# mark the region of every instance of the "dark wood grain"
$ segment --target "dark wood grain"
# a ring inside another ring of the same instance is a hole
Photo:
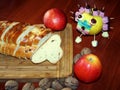
[[[102,75],[98,81],[88,84],[82,83],[80,80],[80,84],[78,90],[120,90],[120,0],[77,0],[1,0],[0,3],[0,20],[7,20],[24,22],[35,23],[43,23],[42,19],[45,12],[47,10],[54,7],[61,8],[66,14],[68,18],[68,22],[72,24],[73,28],[73,40],[75,40],[76,36],[80,34],[76,31],[75,25],[76,27],[76,23],[70,19],[71,13],[70,15],[69,11],[73,11],[77,10],[77,4],[79,4],[85,6],[85,2],[86,3],[90,4],[90,6],[94,6],[94,3],[100,10],[100,8],[105,7],[105,11],[107,16],[112,17],[116,18],[115,19],[110,21],[110,25],[115,28],[110,30],[110,37],[109,39],[105,39],[100,36],[102,35],[99,35],[96,37],[99,42],[99,43],[98,47],[94,48],[92,47],[90,43],[93,38],[92,36],[88,37],[83,37],[83,42],[79,44],[73,43],[74,47],[74,55],[75,55],[80,52],[80,50],[84,47],[88,47],[99,57],[101,61],[103,66],[103,70]],[[3,90],[4,84],[3,82],[0,86],[0,90]],[[21,83],[19,87],[23,86],[22,85]]]

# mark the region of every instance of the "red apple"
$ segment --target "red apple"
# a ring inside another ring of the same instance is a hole
[[[57,8],[54,8],[47,10],[44,15],[43,20],[45,26],[52,29],[53,30],[63,30],[65,28],[67,21],[67,19],[65,13],[61,10]]]
[[[80,58],[79,59],[75,64],[74,66],[74,70],[75,74],[78,78],[80,80],[84,82],[88,83],[92,82],[96,80],[100,77],[102,70],[102,65],[99,59],[96,55],[92,54],[88,54],[84,55]]]

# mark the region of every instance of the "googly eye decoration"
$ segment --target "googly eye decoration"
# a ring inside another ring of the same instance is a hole
[[[109,17],[105,16],[104,9],[103,7],[102,10],[98,10],[95,5],[94,8],[91,8],[87,3],[85,7],[83,7],[79,5],[79,7],[78,11],[74,12],[71,11],[71,12],[74,16],[72,17],[77,24],[76,27],[77,30],[81,33],[79,37],[78,35],[75,40],[76,43],[78,43],[82,42],[82,38],[80,38],[84,35],[92,35],[94,36],[94,40],[92,41],[91,42],[91,43],[93,47],[97,47],[98,45],[98,41],[95,39],[96,35],[100,33],[101,31],[102,33],[102,37],[107,38],[109,38],[109,32],[108,34],[109,26],[108,24],[110,19],[115,19],[113,18],[107,18]]]

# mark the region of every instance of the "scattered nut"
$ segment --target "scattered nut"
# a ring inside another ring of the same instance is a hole
[[[18,90],[18,82],[17,82],[13,80],[8,80],[5,84],[5,90]]]
[[[81,56],[81,54],[76,54],[73,59],[73,63],[76,63],[77,61]]]
[[[67,87],[65,88],[61,89],[63,90],[73,90],[71,88]]]
[[[90,54],[92,52],[91,49],[90,49],[86,47],[82,49],[80,53],[81,55]]]
[[[35,88],[34,84],[30,82],[25,83],[23,87],[22,86],[22,90],[76,90],[78,85],[78,80],[74,77],[71,75],[72,76],[61,78],[51,78],[53,79],[49,78],[46,78],[40,79],[39,83],[39,87]],[[13,80],[10,80],[6,82],[5,85],[5,90],[18,90],[18,83],[17,82]]]
[[[64,88],[65,84],[65,78],[60,78],[58,79],[60,83]]]
[[[22,90],[34,90],[35,88],[33,84],[29,82],[28,82],[23,86]]]
[[[65,81],[65,85],[68,87],[73,88],[71,89],[76,90],[79,84],[79,82],[75,77],[71,76],[70,76],[66,78]]]
[[[33,90],[44,90],[42,88],[38,87]]]
[[[54,88],[56,90],[61,90],[63,87],[58,80],[54,80],[52,83],[52,88]]]
[[[40,80],[39,83],[40,88],[45,89],[50,88],[51,84],[52,83],[50,79],[46,78],[44,78]]]
[[[56,89],[50,88],[45,89],[48,90],[54,90]]]

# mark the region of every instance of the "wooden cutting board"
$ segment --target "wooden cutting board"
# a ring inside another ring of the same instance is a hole
[[[12,78],[13,80],[13,78],[17,79],[30,78],[54,78],[67,77],[67,76],[72,74],[73,58],[73,42],[72,29],[72,25],[68,23],[66,27],[63,31],[55,32],[57,33],[61,36],[62,42],[62,48],[64,52],[64,54],[61,60],[56,64],[52,64],[47,61],[44,62],[39,64],[35,64],[33,63],[29,60],[20,59],[10,56],[0,54],[0,79],[8,79]]]

